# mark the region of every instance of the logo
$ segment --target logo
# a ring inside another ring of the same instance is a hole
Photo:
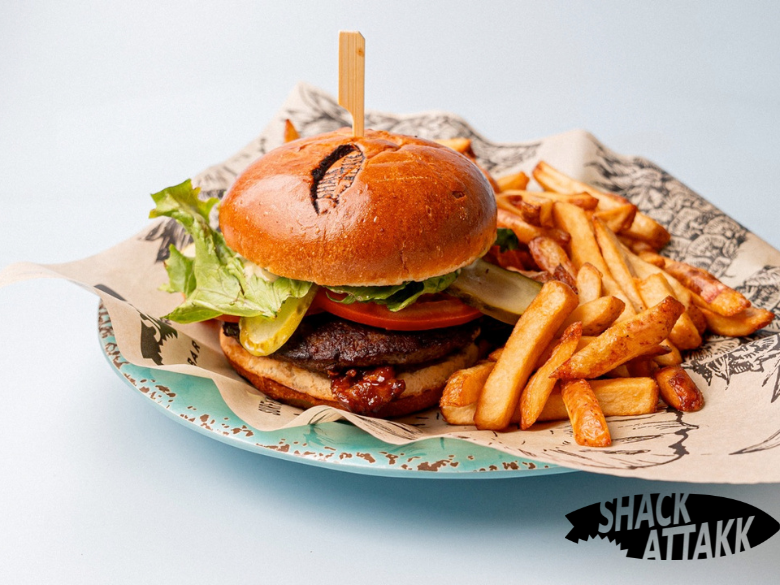
[[[780,530],[780,523],[757,507],[735,500],[713,495],[675,493],[671,494],[648,494],[627,496],[587,506],[565,515],[574,526],[565,537],[574,543],[598,536],[618,545],[628,558],[652,560],[688,560],[709,559],[733,555],[754,548],[767,540]]]

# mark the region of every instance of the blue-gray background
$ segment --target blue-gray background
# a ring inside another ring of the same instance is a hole
[[[9,0],[0,7],[0,266],[17,261],[61,262],[84,257],[125,239],[145,225],[150,193],[177,182],[232,154],[258,134],[299,79],[337,93],[337,30],[360,30],[367,39],[366,107],[401,112],[441,109],[460,113],[490,140],[527,140],[579,127],[588,129],[615,151],[649,157],[776,247],[780,247],[776,158],[780,152],[780,10],[775,2],[143,2],[124,3]],[[0,290],[0,581],[40,583],[272,581],[337,583],[397,582],[623,582],[650,583],[667,580],[775,582],[780,535],[754,550],[716,561],[655,563],[627,560],[607,541],[573,545],[563,538],[570,527],[564,513],[596,501],[636,493],[682,491],[718,494],[746,501],[780,518],[777,486],[680,485],[618,479],[580,473],[518,480],[447,482],[355,476],[252,455],[209,440],[151,411],[108,369],[97,345],[95,297],[65,283],[38,281]]]

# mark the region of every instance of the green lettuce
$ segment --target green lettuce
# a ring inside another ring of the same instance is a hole
[[[349,304],[356,302],[367,302],[372,301],[378,304],[385,305],[391,311],[399,311],[415,302],[421,295],[438,293],[450,286],[458,276],[457,271],[441,276],[433,277],[421,282],[410,282],[399,285],[389,286],[369,286],[365,287],[347,286],[327,287],[330,291],[348,295],[342,299],[338,299],[340,303]]]
[[[152,218],[166,216],[177,220],[193,238],[195,249],[195,258],[188,258],[172,245],[166,267],[170,282],[162,287],[166,291],[184,293],[186,300],[165,317],[180,323],[190,323],[210,319],[223,314],[245,317],[263,316],[269,318],[274,318],[287,298],[301,298],[307,294],[313,284],[282,277],[269,281],[252,274],[246,274],[243,261],[237,254],[228,248],[221,233],[209,226],[209,216],[218,199],[213,197],[203,201],[198,197],[199,189],[193,187],[188,179],[182,184],[171,187],[152,195],[156,207],[149,213]]]
[[[512,230],[508,228],[498,228],[495,243],[494,241],[494,246],[499,246],[501,252],[511,251],[519,249],[519,240]]]

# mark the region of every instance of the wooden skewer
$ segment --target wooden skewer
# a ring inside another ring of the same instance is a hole
[[[353,122],[353,137],[362,137],[364,133],[364,97],[365,75],[365,40],[361,33],[356,31],[339,31],[339,84],[338,103],[352,114]]]

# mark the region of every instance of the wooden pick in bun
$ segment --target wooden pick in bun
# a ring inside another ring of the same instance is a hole
[[[324,286],[348,286],[359,287],[398,285],[450,274],[484,255],[496,239],[496,206],[492,188],[483,173],[463,155],[431,141],[381,131],[367,130],[364,137],[354,138],[349,128],[290,142],[258,159],[239,177],[220,204],[220,226],[227,245],[243,257],[276,275]],[[436,405],[447,378],[457,370],[475,363],[478,353],[473,342],[480,328],[472,322],[463,343],[424,363],[410,363],[393,348],[392,379],[403,380],[403,392],[354,409],[334,389],[334,372],[304,359],[304,364],[289,359],[284,346],[269,356],[258,357],[246,351],[237,338],[234,325],[224,327],[219,340],[230,363],[262,392],[280,401],[302,407],[325,404],[379,417],[404,415]],[[315,355],[323,348],[346,347],[369,356],[383,356],[388,347],[403,349],[417,341],[399,333],[348,323],[349,338],[323,338],[322,329],[335,328],[332,314],[310,317],[311,340],[299,329],[290,340]],[[339,360],[340,373],[356,370]],[[370,367],[377,369],[387,366],[374,360]]]
[[[465,157],[448,148],[427,140],[380,131],[367,130],[364,137],[354,139],[349,128],[295,141],[274,150],[257,160],[237,179],[220,206],[220,225],[227,244],[236,252],[274,274],[323,285],[379,286],[416,281],[453,272],[485,254],[496,237],[496,205],[491,187],[482,172]]]

